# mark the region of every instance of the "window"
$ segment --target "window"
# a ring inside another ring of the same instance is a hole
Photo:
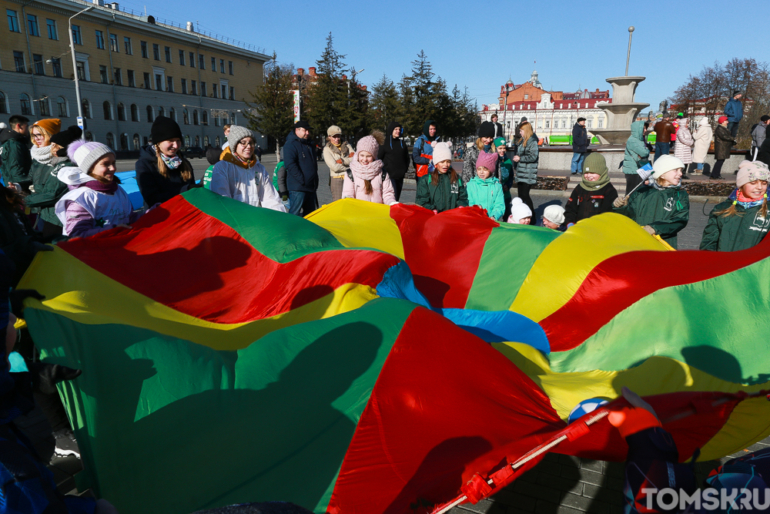
[[[186,94],[188,93],[187,88],[187,82],[185,78],[181,79],[181,88],[182,94]]]
[[[204,137],[203,142],[204,148],[208,148],[210,141],[209,136],[207,135],[205,136]]]
[[[124,133],[125,134],[121,134],[120,139],[120,151],[124,151],[128,150],[128,135]]]
[[[189,113],[187,109],[184,109],[183,112],[183,124],[188,125],[189,125]]]
[[[128,84],[129,87],[136,87],[134,71],[132,70],[127,70],[127,74]]]
[[[118,38],[118,36],[114,34],[110,34],[109,36],[110,42],[110,50],[113,52],[119,53]]]
[[[115,147],[115,143],[113,134],[109,131],[106,135],[107,146],[114,150]]]
[[[80,27],[77,25],[72,25],[73,44],[82,45],[82,37]]]
[[[108,77],[107,68],[104,64],[99,66],[100,70],[100,75],[101,83],[106,84],[108,83]]]
[[[39,37],[39,31],[37,17],[36,15],[28,14],[27,15],[28,31],[29,35]]]
[[[197,95],[197,84],[195,80],[192,80],[191,83],[191,94],[193,95]]]
[[[48,38],[52,40],[58,40],[58,33],[57,28],[56,21],[52,19],[47,19],[46,21]]]
[[[226,99],[227,97],[227,86],[223,84],[221,86],[221,97],[222,99]]]
[[[224,59],[220,59],[220,71],[223,75],[225,72],[225,63]]]
[[[140,137],[138,134],[134,134],[133,137],[133,150],[136,151],[140,150]]]
[[[139,121],[138,108],[136,104],[132,104],[130,107],[130,111],[131,121],[133,122],[137,122]]]
[[[142,41],[140,42],[141,50],[141,54],[143,58],[148,58],[148,50],[147,43],[146,41]]]
[[[45,71],[44,66],[42,55],[38,54],[33,54],[33,59],[34,73],[37,75],[45,75]]]
[[[213,98],[217,98],[218,96],[218,89],[216,86],[216,84],[213,84],[212,87],[213,94]]]
[[[150,74],[146,72],[144,73],[143,74],[144,84],[144,88],[147,89],[151,89],[151,85]]]
[[[188,147],[190,146],[190,139],[189,135],[185,135],[187,136],[184,136],[185,146]]]
[[[160,61],[160,56],[159,45],[157,44],[153,44],[153,51],[154,59],[158,61]]]
[[[167,76],[167,91],[172,92],[174,92],[173,78],[169,76],[168,78]]]
[[[20,94],[20,99],[21,111],[22,115],[32,115],[31,103],[29,95],[25,93]]]
[[[230,89],[229,94],[229,98],[230,100],[234,100],[234,87],[231,86]]]
[[[171,63],[172,62],[171,57],[171,51],[170,47],[166,46],[165,49],[165,59],[167,63]]]
[[[158,108],[158,117],[163,117],[165,116],[165,112],[163,107],[162,106]]]
[[[93,137],[91,132],[90,131],[86,131],[84,136],[85,140],[91,142],[93,141]]]
[[[546,120],[545,123],[545,128],[550,128],[550,120]]]
[[[209,120],[208,119],[208,112],[204,110],[201,114],[201,121],[202,125],[208,125]]]
[[[220,117],[215,115],[214,118],[214,123],[216,127],[219,127],[220,125]]]
[[[59,58],[52,58],[51,60],[52,64],[52,68],[53,76],[61,78],[63,76],[62,74],[61,59]]]
[[[587,128],[592,128],[592,121],[594,120],[590,119],[586,122]]]
[[[66,99],[61,96],[57,98],[58,116],[61,118],[68,117],[68,111]]]
[[[117,108],[117,113],[119,122],[120,121],[126,121],[125,111],[125,107],[123,103],[118,103]]]
[[[190,67],[195,67],[195,56],[194,52],[189,52],[189,63]]]
[[[20,33],[20,28],[18,19],[17,12],[13,10],[8,9],[6,10],[7,14],[9,29],[8,31]]]
[[[202,81],[201,80],[200,86],[201,96],[205,97],[207,96],[206,89],[206,83]]]
[[[205,59],[203,55],[202,54],[198,54],[199,60],[199,68],[202,70],[206,69],[205,68]]]
[[[39,106],[39,115],[42,116],[51,116],[50,109],[50,105],[47,96],[43,96],[38,102]]]
[[[603,124],[604,120],[605,119],[601,118],[598,121],[598,128],[603,128]]]
[[[104,119],[107,120],[111,120],[112,118],[112,110],[110,102],[106,101],[104,102],[103,103],[103,111]]]
[[[146,108],[147,119],[151,124],[154,120],[154,114],[152,106],[148,105]]]
[[[156,86],[156,90],[161,91],[163,91],[163,79],[162,75],[156,73],[155,78]]]
[[[214,72],[216,72],[216,59],[215,57],[211,57],[211,70]]]
[[[83,99],[81,103],[82,111],[84,118],[92,118],[91,110],[89,101],[87,99]]]
[[[236,117],[235,113],[231,113],[230,116],[230,124],[237,124]]]
[[[114,83],[117,85],[123,85],[121,69],[119,68],[114,68]]]
[[[233,61],[228,61],[228,65],[229,75],[234,75],[234,71]]]
[[[194,146],[198,147],[199,145],[200,147],[200,136],[196,136],[194,142]]]
[[[220,148],[221,147],[221,143],[220,136],[216,136],[215,141],[215,146],[216,148]]]
[[[130,37],[124,37],[124,50],[127,55],[133,55],[132,42]]]
[[[197,110],[193,110],[193,124],[195,125],[199,125],[199,115]]]
[[[174,108],[170,108],[169,114],[169,118],[174,119],[172,120],[176,121],[176,115],[175,110]]]
[[[86,63],[82,61],[77,61],[77,71],[78,79],[83,81],[87,80],[86,75],[86,71],[85,67]]]
[[[183,50],[179,50],[179,64],[183,66],[185,65],[185,51]]]
[[[105,47],[103,32],[104,31],[96,30],[95,33],[96,41],[96,45],[98,49],[104,49]]]
[[[13,52],[15,68],[17,72],[24,73],[26,70],[25,61],[23,52],[15,51]]]
[[[526,95],[525,93],[524,98],[526,101],[529,97],[529,95],[527,94]]]

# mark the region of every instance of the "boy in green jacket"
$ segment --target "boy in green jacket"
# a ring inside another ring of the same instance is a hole
[[[496,149],[500,159],[500,181],[503,192],[503,200],[505,205],[505,209],[503,219],[507,219],[510,214],[510,207],[512,198],[510,191],[513,185],[514,179],[513,161],[507,156],[507,143],[503,137],[498,137],[493,143]]]
[[[451,165],[451,149],[447,143],[439,143],[433,148],[434,170],[428,176],[418,181],[416,200],[417,205],[432,210],[437,213],[463,206],[468,206],[468,199],[466,187]]]
[[[503,190],[498,179],[492,176],[492,172],[496,167],[498,158],[498,154],[481,151],[478,156],[476,164],[476,172],[477,176],[473,177],[467,186],[468,203],[471,206],[477,205],[486,210],[487,214],[491,219],[500,220],[505,211],[505,205],[504,201]]]

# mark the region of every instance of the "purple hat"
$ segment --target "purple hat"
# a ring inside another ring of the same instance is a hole
[[[484,167],[491,171],[495,170],[498,157],[498,153],[488,153],[482,150],[479,154],[476,164],[476,168]]]

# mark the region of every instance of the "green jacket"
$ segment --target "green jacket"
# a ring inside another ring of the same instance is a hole
[[[62,226],[61,222],[55,213],[55,206],[59,199],[68,192],[68,186],[59,180],[57,176],[60,169],[66,166],[74,166],[69,160],[65,160],[54,165],[47,165],[34,161],[29,175],[32,180],[35,192],[25,198],[25,203],[33,212],[37,212],[43,220],[58,226]]]
[[[677,248],[677,233],[685,228],[689,220],[689,195],[681,187],[660,189],[650,186],[642,186],[631,195],[627,205],[613,211],[630,217],[641,226],[650,225],[658,235],[673,247]]]
[[[466,187],[458,175],[456,184],[451,184],[451,179],[449,174],[439,174],[439,184],[434,186],[430,175],[425,176],[425,178],[419,180],[417,191],[416,200],[417,205],[431,210],[435,210],[441,212],[461,206],[468,206],[468,199]]]
[[[31,182],[29,175],[32,162],[31,154],[25,138],[20,134],[13,132],[10,138],[2,144],[2,155],[3,177],[6,184],[13,183],[18,183],[23,186],[29,185]]]
[[[536,137],[534,135],[528,140],[526,145],[518,145],[516,153],[520,158],[516,170],[516,181],[532,185],[537,184],[537,178],[539,154],[539,150]]]
[[[514,181],[514,177],[513,162],[506,156],[504,160],[501,159],[500,166],[500,183],[503,185],[507,185],[510,190]]]
[[[729,199],[715,206],[712,211],[703,233],[700,249],[715,251],[737,251],[753,247],[763,240],[770,226],[770,217],[762,217],[760,213],[762,206],[758,205],[747,209],[740,204],[736,204],[737,215],[726,217],[715,214],[730,207],[734,200]]]
[[[626,174],[636,174],[637,170],[649,162],[648,157],[650,153],[643,139],[644,127],[644,121],[637,121],[632,123],[631,128],[631,135],[628,139],[626,144],[623,165],[623,172]]]
[[[483,180],[476,175],[467,186],[468,205],[472,206],[477,205],[486,210],[489,217],[495,220],[500,220],[505,211],[505,204],[503,196],[503,190],[498,179],[491,177]]]
[[[26,215],[14,213],[7,205],[0,206],[0,249],[13,261],[16,266],[13,282],[14,288],[31,263],[37,251],[36,247],[40,237],[34,233]]]
[[[204,188],[210,190],[211,188],[211,183],[213,175],[213,171],[214,165],[210,165],[206,170],[202,179],[201,178],[201,183]]]

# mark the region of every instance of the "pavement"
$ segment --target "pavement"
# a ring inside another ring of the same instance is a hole
[[[576,514],[585,513],[608,514],[622,511],[623,464],[597,461],[550,453],[538,464],[501,492],[475,505],[467,504],[451,509],[451,514],[483,513],[490,514]],[[37,407],[32,413],[17,420],[17,425],[27,434],[44,460],[49,460],[53,451],[53,440],[48,423]],[[691,202],[690,223],[680,234],[679,250],[697,249],[710,211],[715,204]],[[74,477],[82,468],[81,460],[72,457],[54,459],[50,466],[60,491],[66,494],[78,494]],[[700,483],[709,471],[729,458],[770,447],[770,437],[719,461],[700,462],[695,466]],[[539,217],[546,206],[554,204],[564,205],[567,199],[563,192],[537,191],[532,196]],[[323,162],[319,162],[320,185],[318,195],[321,204],[331,203],[331,194],[328,185],[328,169]],[[415,203],[415,184],[410,181],[405,184],[401,202]],[[192,159],[196,178],[200,179],[208,164],[204,159]],[[263,163],[269,171],[276,165],[275,155],[263,155]],[[118,171],[134,170],[134,161],[117,161]],[[79,494],[90,495],[90,490]]]

